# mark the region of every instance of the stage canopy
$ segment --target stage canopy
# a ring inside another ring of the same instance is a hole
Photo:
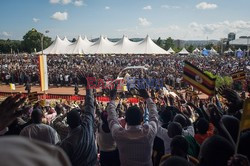
[[[52,44],[42,52],[45,54],[69,54],[67,55],[74,54],[159,54],[166,55],[171,54],[167,51],[166,51],[154,43],[151,38],[147,35],[143,40],[138,42],[134,42],[128,39],[128,37],[124,36],[118,41],[116,42],[112,42],[106,37],[100,36],[100,38],[95,42],[90,42],[86,37],[82,38],[80,35],[78,38],[74,43],[69,42],[67,38],[66,37],[62,40],[59,36],[56,36],[56,38]],[[37,53],[41,55],[41,52]]]

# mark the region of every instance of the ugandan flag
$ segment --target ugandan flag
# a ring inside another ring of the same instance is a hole
[[[246,75],[244,70],[242,70],[232,73],[231,74],[233,80],[235,81],[242,80],[246,79]]]
[[[211,78],[202,71],[195,66],[190,63],[186,61],[184,61],[185,64],[183,70],[183,79],[199,90],[208,95],[211,96],[215,94],[215,79],[213,79]]]
[[[40,55],[39,58],[39,65],[40,77],[41,91],[45,91],[48,90],[48,79],[47,64],[47,59],[46,55]]]

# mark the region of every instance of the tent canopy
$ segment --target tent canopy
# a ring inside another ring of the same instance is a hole
[[[168,51],[170,54],[174,54],[176,52],[170,47],[168,50]]]
[[[193,53],[200,53],[201,52],[197,47],[194,51],[193,49]]]
[[[90,42],[85,36],[83,40],[81,36],[78,37],[77,41],[73,43],[69,42],[67,38],[65,37],[62,41],[57,35],[55,40],[48,48],[44,50],[44,54],[170,54],[169,52],[163,49],[154,43],[151,38],[147,35],[143,40],[138,42],[134,42],[129,40],[128,37],[124,36],[117,42],[112,42],[106,37],[100,36],[100,38],[95,42]],[[40,51],[38,54],[41,53]]]
[[[190,53],[184,48],[177,54],[184,55],[188,55]]]

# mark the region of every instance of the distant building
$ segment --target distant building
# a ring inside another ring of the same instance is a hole
[[[230,41],[235,40],[236,36],[236,34],[232,32],[228,34],[228,41]]]

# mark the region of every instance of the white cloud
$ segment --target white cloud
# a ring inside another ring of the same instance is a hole
[[[71,0],[61,0],[62,4],[66,5],[67,4],[71,3]]]
[[[152,8],[149,4],[148,6],[143,7],[143,10],[152,10]]]
[[[74,0],[74,5],[77,6],[83,6],[84,4],[82,0],[76,0],[75,2]]]
[[[105,6],[105,10],[109,10],[111,8],[109,6]]]
[[[137,28],[133,27],[121,27],[121,29],[116,29],[115,31],[117,36],[125,34],[131,37],[144,37],[148,34],[149,34],[151,38],[156,39],[159,37],[163,38],[170,37],[175,38],[173,39],[194,40],[204,40],[209,39],[213,39],[220,40],[220,38],[226,38],[229,32],[235,32],[237,36],[237,37],[242,36],[247,36],[250,32],[250,20],[238,20],[230,21],[224,20],[226,21],[217,22],[205,23],[205,24],[197,22],[189,22],[191,23],[185,25],[181,24],[172,24],[160,27],[150,26],[138,26]],[[149,22],[145,19],[140,17],[139,23],[140,21],[140,25],[148,25],[148,24],[144,22]]]
[[[150,23],[146,18],[140,18],[142,17],[138,18],[139,22],[140,25],[143,26],[147,26],[151,25],[151,21]]]
[[[218,6],[215,4],[204,2],[202,2],[198,4],[197,3],[196,8],[199,9],[205,10],[210,9],[216,9]]]
[[[68,13],[66,12],[56,12],[50,17],[56,20],[63,21],[68,19]]]
[[[60,2],[60,0],[50,0],[50,3],[55,4]]]
[[[172,6],[166,5],[162,5],[161,8],[170,9],[180,9],[182,7],[178,6]]]
[[[33,18],[33,20],[32,18],[33,22],[37,23],[38,22],[41,20],[37,18]]]
[[[3,34],[2,35],[6,37],[8,37],[12,35],[5,31],[1,33]]]

